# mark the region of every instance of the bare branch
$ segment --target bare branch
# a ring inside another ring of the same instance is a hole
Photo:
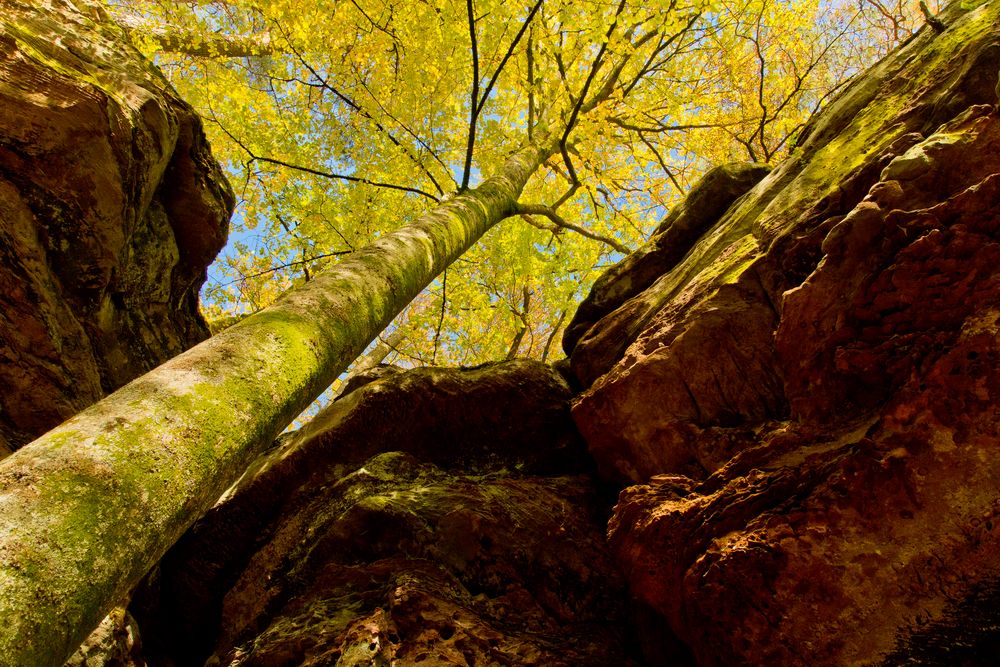
[[[370,180],[366,178],[329,172],[295,164],[282,160],[257,155],[227,129],[218,119],[213,117],[213,120],[227,136],[251,157],[246,164],[248,166],[254,162],[263,162],[335,180],[341,180],[360,183],[368,185],[418,194],[430,199],[435,202],[439,201],[437,197],[425,191],[415,188]]]
[[[404,123],[390,113],[381,102],[377,96],[372,92],[358,72],[356,65],[352,61],[351,66],[358,79],[358,83],[376,105],[383,114],[395,123],[425,149],[432,158],[441,165],[452,180],[457,190],[458,184],[451,175],[451,168],[441,159],[437,153],[431,146]]]
[[[663,124],[644,126],[636,125],[625,120],[619,117],[608,117],[607,121],[623,129],[636,132],[640,134],[649,133],[660,133],[698,129],[714,129],[736,124],[735,122],[725,123],[706,123],[684,124],[675,124],[671,125]]]
[[[280,265],[258,272],[250,274],[241,274],[239,278],[223,283],[218,284],[220,287],[224,287],[247,280],[247,279],[259,277],[285,269],[300,265],[304,265],[321,259],[349,254],[354,251],[348,250],[325,253]]]
[[[441,308],[435,332],[433,349],[431,363],[436,363],[436,357],[439,347],[439,342],[447,304],[447,267],[442,273],[442,295]]]
[[[683,193],[683,189],[675,177],[671,169],[669,169],[662,156],[652,143],[640,134],[640,139],[654,155],[662,169],[679,193]]]
[[[471,172],[477,121],[479,110],[479,73],[478,50],[475,23],[473,0],[467,0],[467,7],[468,21],[471,45],[473,72],[470,109],[470,117],[466,153],[463,174],[460,190],[464,190],[468,188]]]
[[[542,351],[541,359],[542,363],[546,362],[552,343],[558,333],[567,314],[567,310],[563,309],[560,313],[557,321],[552,330],[547,338]]]
[[[759,65],[758,80],[758,104],[761,109],[761,119],[755,134],[758,137],[760,145],[765,152],[765,161],[768,159],[764,137],[764,132],[768,115],[768,109],[764,98],[765,94],[766,68],[766,60],[763,54],[761,44],[761,31],[765,2],[758,13],[755,27],[754,36],[752,40]],[[750,140],[752,142],[754,134]]]
[[[284,219],[280,214],[276,214],[276,218],[289,237],[297,240],[302,243],[300,249],[302,260],[303,272],[306,283],[311,279],[308,263],[309,259],[307,256],[310,248],[308,240],[302,239]]]
[[[550,207],[554,210],[557,209],[574,196],[581,186],[581,184],[578,180],[574,183],[571,183],[569,189]]]
[[[526,56],[527,60],[528,96],[528,122],[527,131],[529,142],[532,138],[535,121],[534,73],[533,36],[533,29],[529,34]]]
[[[535,15],[541,6],[544,0],[537,0],[511,43],[504,56],[487,85],[483,93],[476,109],[477,116],[482,110],[491,92],[496,81],[504,67],[512,55],[517,45],[530,25]]]
[[[523,296],[522,309],[519,311],[512,306],[510,307],[513,314],[520,319],[521,323],[510,346],[505,359],[510,360],[515,358],[521,343],[530,326],[527,317],[530,304],[530,298],[532,293],[527,284],[524,284],[522,292]]]
[[[473,82],[471,96],[471,109],[467,145],[462,182],[460,189],[465,190],[468,186],[471,173],[477,122],[478,118],[484,107],[501,72],[513,54],[518,44],[529,27],[543,0],[537,0],[535,4],[530,11],[487,84],[481,96],[479,92],[479,72],[478,51],[473,4],[473,0],[467,0],[468,19],[472,54],[473,74]]]
[[[622,97],[627,96],[639,83],[645,77],[651,72],[661,67],[668,61],[677,56],[684,45],[678,43],[672,53],[657,61],[657,57],[676,42],[691,32],[694,26],[702,16],[700,12],[696,12],[689,19],[686,25],[666,39],[661,36],[660,43],[656,46],[630,83],[623,88]],[[648,37],[652,33],[648,33],[644,38]]]
[[[372,123],[378,131],[384,134],[390,142],[402,151],[410,161],[414,164],[429,178],[439,195],[443,195],[444,191],[434,176],[419,159],[369,112],[352,99],[335,87],[314,68],[294,46],[289,41],[289,47],[302,66],[306,68],[319,84],[321,88],[330,92],[344,103],[353,111]]]
[[[354,0],[350,0],[351,3],[358,11],[370,24],[374,28],[390,37],[395,45],[399,46],[398,38],[395,33],[380,25],[366,13],[362,7]],[[390,12],[391,10],[391,4],[390,6]]]
[[[593,240],[603,243],[624,254],[632,253],[631,249],[612,238],[601,235],[574,224],[568,222],[551,207],[539,204],[519,204],[515,207],[515,214],[524,215],[541,215],[546,217],[557,227],[570,230]]]
[[[603,63],[604,54],[606,53],[610,39],[618,24],[618,20],[625,7],[626,0],[621,0],[615,14],[615,18],[605,34],[605,39],[596,55],[590,71],[578,98],[575,103],[559,143],[559,148],[573,183],[578,183],[578,177],[567,152],[567,140],[576,123],[585,99],[592,83]]]

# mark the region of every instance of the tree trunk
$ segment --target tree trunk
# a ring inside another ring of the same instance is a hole
[[[259,450],[307,406],[428,283],[493,225],[514,212],[516,201],[528,178],[555,149],[531,146],[510,157],[498,175],[430,211],[414,223],[380,239],[265,309],[146,374],[5,459],[0,469],[0,665],[60,665],[114,605],[118,603],[191,524],[209,508]]]

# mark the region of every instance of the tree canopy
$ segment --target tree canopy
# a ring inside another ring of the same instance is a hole
[[[527,184],[514,219],[492,229],[485,239],[448,268],[395,321],[387,353],[400,362],[473,364],[517,355],[552,360],[568,313],[603,268],[643,242],[666,212],[708,167],[730,161],[772,162],[794,149],[795,137],[807,119],[852,76],[906,37],[923,19],[914,3],[855,0],[464,0],[351,0],[347,2],[282,0],[109,0],[111,11],[205,119],[212,144],[229,171],[240,200],[231,244],[214,268],[204,294],[204,311],[216,328],[267,305],[289,287],[311,279],[316,272],[496,172],[510,154],[543,135],[558,145]]]

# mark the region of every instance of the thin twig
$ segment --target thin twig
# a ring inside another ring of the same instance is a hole
[[[568,311],[564,308],[560,313],[558,320],[547,338],[542,352],[541,359],[543,363],[547,360],[551,345],[555,337],[558,333]]]
[[[533,36],[533,28],[529,33],[527,48],[526,52],[527,62],[528,94],[528,121],[527,132],[529,141],[531,141],[535,122],[534,76]]]
[[[511,360],[515,358],[525,334],[529,329],[529,325],[527,317],[532,293],[527,284],[525,284],[522,291],[523,297],[522,309],[519,311],[511,305],[509,305],[512,312],[521,322],[521,326],[517,331],[506,356],[506,360]]]
[[[351,3],[374,28],[382,32],[391,38],[395,46],[399,44],[397,36],[386,28],[381,26],[367,14],[361,6],[354,0],[350,0]]]
[[[362,78],[353,61],[349,64],[357,77],[358,75],[358,83],[385,116],[398,125],[403,131],[409,135],[440,165],[449,176],[457,189],[458,183],[452,175],[452,170],[429,144],[408,126],[396,117],[386,108],[375,94],[371,90]]]
[[[676,189],[679,194],[683,193],[683,189],[675,177],[672,171],[668,167],[660,153],[650,141],[640,134],[640,139],[650,150],[653,153],[662,169]]]
[[[358,103],[336,88],[326,79],[319,74],[316,70],[289,41],[289,46],[293,53],[299,61],[319,83],[320,87],[330,92],[344,103],[353,111],[369,121],[382,133],[389,139],[391,143],[401,150],[411,162],[417,166],[431,181],[440,196],[445,192],[434,176],[406,146],[398,140],[392,132],[386,128],[369,112]],[[278,30],[284,33],[283,29],[278,25]]]
[[[590,87],[603,63],[603,57],[607,50],[612,35],[617,26],[619,18],[625,7],[626,0],[621,0],[615,14],[615,18],[605,34],[605,40],[595,58],[590,71],[572,111],[559,143],[560,150],[573,184],[578,182],[577,174],[568,155],[567,140],[575,125]]]
[[[623,129],[636,132],[640,134],[649,133],[661,133],[679,131],[685,131],[695,129],[713,129],[738,124],[734,122],[724,123],[710,123],[678,124],[670,125],[664,124],[660,124],[653,126],[642,126],[633,124],[626,121],[619,117],[608,117],[607,121]]]
[[[533,6],[518,32],[508,48],[503,58],[492,76],[485,89],[478,104],[476,111],[477,116],[482,110],[491,92],[496,81],[504,67],[512,55],[516,47],[531,23],[535,15],[541,6],[543,0],[537,0],[536,4]]]
[[[624,254],[632,253],[631,249],[612,238],[601,235],[567,221],[551,207],[538,204],[518,204],[515,208],[515,213],[521,215],[543,215],[558,227],[570,230],[596,241],[603,243]]]
[[[300,260],[296,260],[282,265],[277,266],[252,274],[241,274],[241,277],[218,285],[222,288],[233,284],[279,271],[284,269],[330,257],[350,254],[352,251],[348,250],[346,251],[335,251],[318,255]]]
[[[302,256],[303,272],[305,282],[309,282],[311,278],[308,265],[307,251],[309,247],[308,241],[305,240],[298,236],[280,214],[276,214],[276,217],[279,223],[285,231],[291,238],[304,242],[300,248],[301,256]]]
[[[436,202],[440,201],[436,196],[423,190],[394,184],[378,182],[362,177],[358,177],[319,170],[272,158],[257,155],[231,133],[218,119],[214,119],[224,133],[250,156],[250,160],[246,164],[247,168],[254,162],[262,162],[276,165],[322,177],[366,184],[371,186],[409,192],[421,195]]]
[[[436,357],[439,346],[439,341],[447,304],[447,267],[442,274],[442,295],[441,308],[437,325],[434,338],[434,345],[431,363],[436,363]]]

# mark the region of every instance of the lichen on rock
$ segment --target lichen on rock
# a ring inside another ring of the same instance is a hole
[[[157,70],[127,46],[122,34],[97,6],[9,0],[0,17],[0,291],[0,384],[7,388],[0,396],[0,453],[18,448],[118,387],[209,336],[196,301],[207,267],[224,244],[234,200],[228,183],[212,157],[196,113],[181,100]]]
[[[253,665],[286,664],[383,663],[587,665],[629,664],[623,591],[604,542],[597,492],[584,473],[589,468],[568,412],[569,388],[556,372],[537,362],[518,360],[470,370],[425,368],[385,374],[338,399],[301,432],[283,438],[165,558],[133,602],[149,656],[164,662]]]
[[[927,29],[855,81],[804,129],[789,159],[774,167],[729,165],[714,170],[667,219],[649,244],[606,273],[574,319],[565,339],[579,394],[552,368],[525,359],[478,368],[381,371],[358,381],[300,432],[281,436],[144,579],[127,614],[119,608],[72,660],[146,660],[154,664],[355,664],[680,665],[990,664],[1000,640],[1000,460],[995,456],[1000,409],[1000,125],[995,96],[1000,4],[992,1],[967,10],[955,3],[942,12],[943,32]],[[218,247],[231,197],[204,144],[197,120],[149,65],[128,57],[101,13],[57,0],[10,0],[0,21],[0,247],[1,379],[26,389],[3,394],[0,445],[13,446],[205,334],[193,301],[205,265]],[[100,534],[108,546],[146,536],[105,519],[129,493],[132,516],[157,517],[168,494],[206,508],[220,493],[184,476],[216,466],[214,433],[193,440],[181,422],[178,439],[159,451],[122,439],[75,462],[91,483],[55,459],[5,472],[21,491],[71,497],[84,518],[56,525],[64,549]],[[298,297],[210,342],[231,358],[241,346],[259,349],[237,363],[251,383],[205,381],[189,394],[210,356],[192,355],[174,364],[170,376],[136,381],[123,396],[176,403],[176,416],[240,405],[241,415],[265,409],[280,384],[304,396],[316,381],[294,359],[322,355],[324,323],[297,319],[302,310],[323,310],[332,301],[318,292]],[[348,272],[336,278],[361,319],[382,319],[384,303],[365,302]],[[108,568],[78,551],[61,581]],[[31,537],[10,542],[43,564],[53,549]],[[136,414],[129,438],[145,438],[154,419]],[[235,471],[252,452],[242,450],[217,464]],[[161,492],[160,499],[135,480],[141,467]],[[264,362],[292,350],[281,372]],[[463,219],[459,205],[439,212],[441,219]],[[142,634],[144,657],[125,652]],[[608,490],[621,492],[609,520]],[[103,424],[92,410],[77,425]],[[500,206],[506,195],[496,190],[485,199]],[[7,618],[35,622],[18,607]],[[45,581],[28,592],[41,600]],[[353,266],[380,263],[370,254]]]
[[[941,13],[947,29],[940,33],[928,29],[856,80],[809,124],[797,149],[648,289],[658,306],[614,366],[594,379],[583,370],[584,391],[574,402],[574,417],[605,477],[626,484],[609,525],[609,538],[634,594],[660,613],[664,624],[690,647],[698,664],[951,664],[956,655],[972,664],[991,664],[983,654],[997,643],[995,606],[1000,557],[997,506],[1000,484],[993,451],[1000,414],[1000,288],[995,269],[1000,258],[1000,125],[992,83],[1000,34],[1000,4],[988,3],[967,11],[955,3]],[[591,339],[619,329],[622,316],[611,313],[588,330]],[[587,369],[586,352],[573,369]]]

